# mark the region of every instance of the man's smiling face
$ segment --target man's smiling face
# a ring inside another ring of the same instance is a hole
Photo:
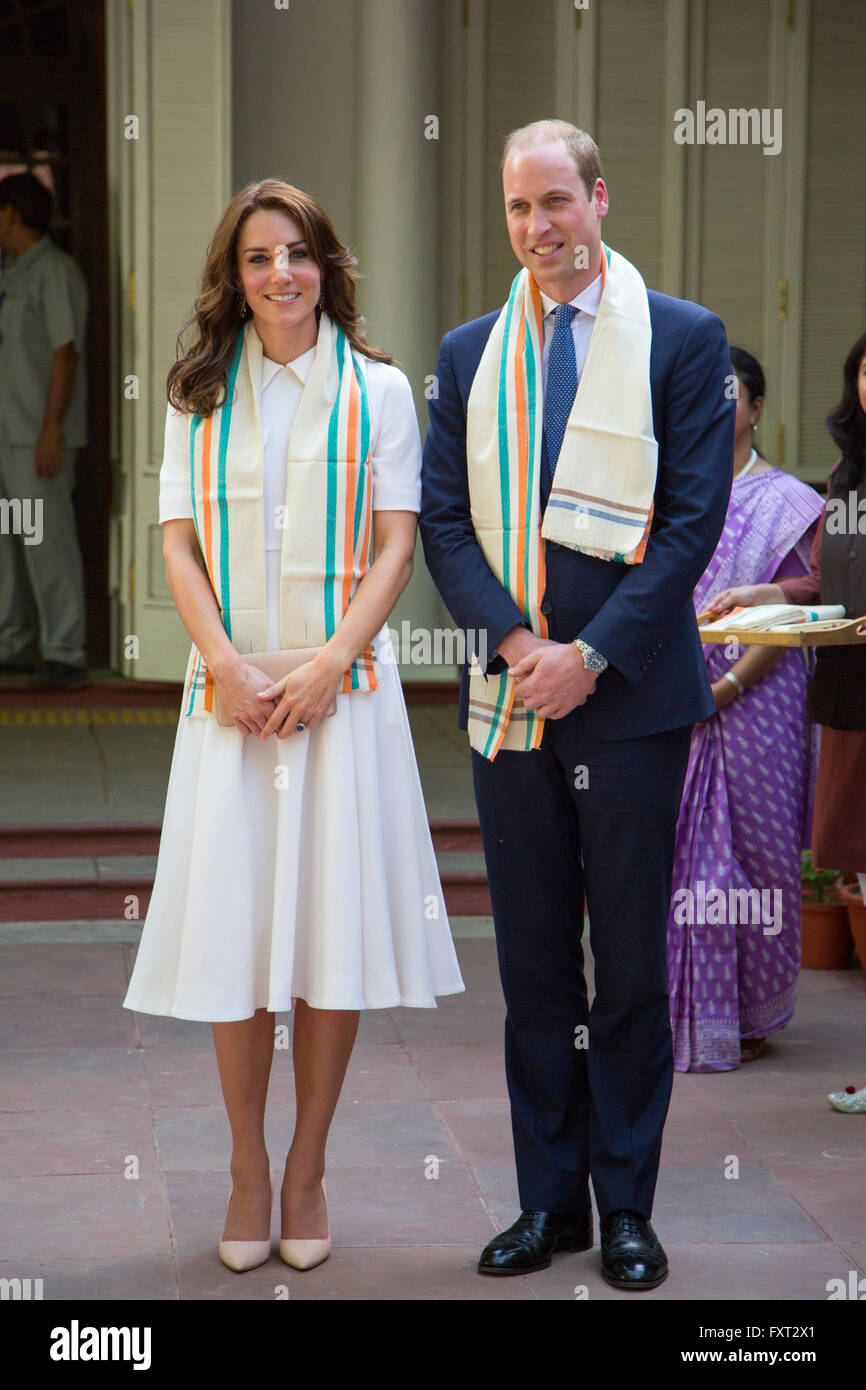
[[[567,303],[597,277],[600,270],[601,220],[608,211],[607,191],[602,180],[597,178],[591,199],[567,147],[560,139],[517,146],[508,156],[502,173],[508,233],[515,256],[533,275],[541,290],[560,303]]]

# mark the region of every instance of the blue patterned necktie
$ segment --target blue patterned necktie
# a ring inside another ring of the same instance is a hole
[[[573,304],[556,306],[554,331],[549,353],[544,408],[544,422],[548,471],[552,479],[576,392],[578,381],[572,322],[577,309]]]

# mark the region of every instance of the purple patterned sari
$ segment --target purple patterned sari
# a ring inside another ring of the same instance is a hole
[[[819,730],[806,719],[805,696],[809,673],[800,649],[793,649],[753,687],[706,722],[694,727],[677,832],[671,912],[668,921],[668,963],[675,1070],[705,1072],[735,1069],[740,1063],[740,1039],[782,1029],[793,1014],[800,961],[800,849],[809,846]],[[734,479],[725,527],[716,551],[693,595],[698,613],[724,588],[808,573],[810,545],[824,503],[815,491],[776,468]],[[703,647],[711,682],[734,664],[724,645]],[[714,889],[715,908],[701,906]],[[760,890],[749,899],[731,890]]]

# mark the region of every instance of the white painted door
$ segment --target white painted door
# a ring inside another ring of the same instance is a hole
[[[175,356],[177,328],[189,317],[199,286],[206,248],[231,192],[230,95],[230,0],[126,0],[107,0],[107,103],[112,299],[112,419],[113,507],[110,542],[113,668],[134,679],[183,679],[190,644],[166,584],[158,512],[158,478],[162,455],[166,405],[165,376]]]

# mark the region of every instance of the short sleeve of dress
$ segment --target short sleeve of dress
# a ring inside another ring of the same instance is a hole
[[[402,370],[390,364],[368,361],[367,370],[371,423],[371,462],[373,477],[373,510],[404,510],[421,512],[421,440],[410,383]]]
[[[167,407],[164,452],[159,478],[159,523],[174,519],[186,518],[192,519],[193,515],[191,502],[188,445],[190,415],[176,410],[170,403]]]

